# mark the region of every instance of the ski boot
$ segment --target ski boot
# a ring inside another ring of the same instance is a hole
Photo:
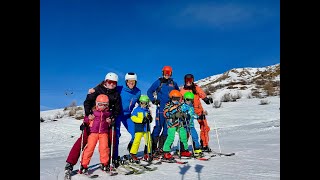
[[[112,160],[112,162],[115,168],[119,167],[120,163],[120,156],[117,157],[119,158]]]
[[[195,149],[194,152],[194,157],[198,158],[199,157],[203,157],[204,155],[201,149]]]
[[[100,168],[102,171],[109,172],[110,170],[110,169],[109,165],[103,164],[101,162],[100,167]]]
[[[165,154],[164,152],[163,158],[166,160],[173,160],[174,158],[170,152],[166,152]]]
[[[191,157],[192,154],[188,151],[182,151],[181,154],[182,157]]]
[[[80,167],[79,174],[88,174],[88,167],[84,167],[82,164]]]
[[[140,161],[136,155],[134,154],[129,154],[131,155],[131,159],[130,157],[129,162],[139,164],[140,162]]]
[[[152,157],[150,157],[147,153],[145,154],[144,155],[143,160],[147,162],[151,162],[152,161]]]
[[[207,147],[209,146],[206,146],[202,147],[202,149],[203,152],[208,152],[208,153],[212,152],[211,148]]]
[[[69,163],[67,163],[65,167],[65,178],[63,179],[67,180],[71,180],[71,174],[73,169],[73,165]]]

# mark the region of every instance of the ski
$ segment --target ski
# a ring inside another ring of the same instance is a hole
[[[234,152],[228,153],[222,153],[214,151],[209,151],[211,152],[202,151],[210,155],[212,156],[210,157],[214,157],[218,155],[219,156],[232,156],[236,154]]]
[[[232,156],[236,154],[234,152],[230,153],[223,153],[212,151],[211,153],[216,155],[223,156]]]
[[[131,163],[128,165],[134,166],[140,168],[142,168],[148,171],[153,171],[157,169],[158,168],[151,165],[153,164],[141,164]]]
[[[168,160],[166,159],[161,159],[161,162],[172,163],[182,164],[186,164],[189,162],[187,161],[179,161],[175,159]]]
[[[121,165],[117,168],[116,168],[119,173],[125,175],[129,175],[134,174],[134,171],[130,168],[125,168],[125,167]]]
[[[121,166],[125,166],[123,167],[128,168],[132,170],[133,172],[134,170],[134,174],[141,174],[145,172],[145,169],[141,167],[141,168],[133,166],[128,164],[125,164]]]

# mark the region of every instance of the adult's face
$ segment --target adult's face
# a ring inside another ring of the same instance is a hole
[[[117,82],[115,81],[110,80],[106,80],[105,83],[105,87],[109,89],[113,89],[117,86]]]
[[[131,89],[133,89],[136,83],[136,81],[134,80],[127,80],[126,82],[127,86]]]

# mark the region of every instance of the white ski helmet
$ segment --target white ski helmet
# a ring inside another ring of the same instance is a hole
[[[118,82],[118,75],[112,72],[108,73],[105,77],[105,80],[110,80]]]
[[[127,73],[126,72],[125,78],[126,82],[128,80],[133,80],[137,81],[137,75],[135,73],[131,72]]]

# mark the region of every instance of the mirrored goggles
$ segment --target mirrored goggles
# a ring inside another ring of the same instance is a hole
[[[96,102],[97,106],[109,106],[109,103],[101,102],[97,102],[97,104]]]
[[[113,85],[117,85],[117,81],[107,80],[106,81],[107,83],[111,85],[112,84]]]
[[[185,81],[187,83],[192,83],[193,82],[193,78],[186,78]]]
[[[171,71],[163,71],[163,75],[166,75],[171,76]]]
[[[130,83],[134,84],[136,81],[134,80],[127,80],[128,85]]]

